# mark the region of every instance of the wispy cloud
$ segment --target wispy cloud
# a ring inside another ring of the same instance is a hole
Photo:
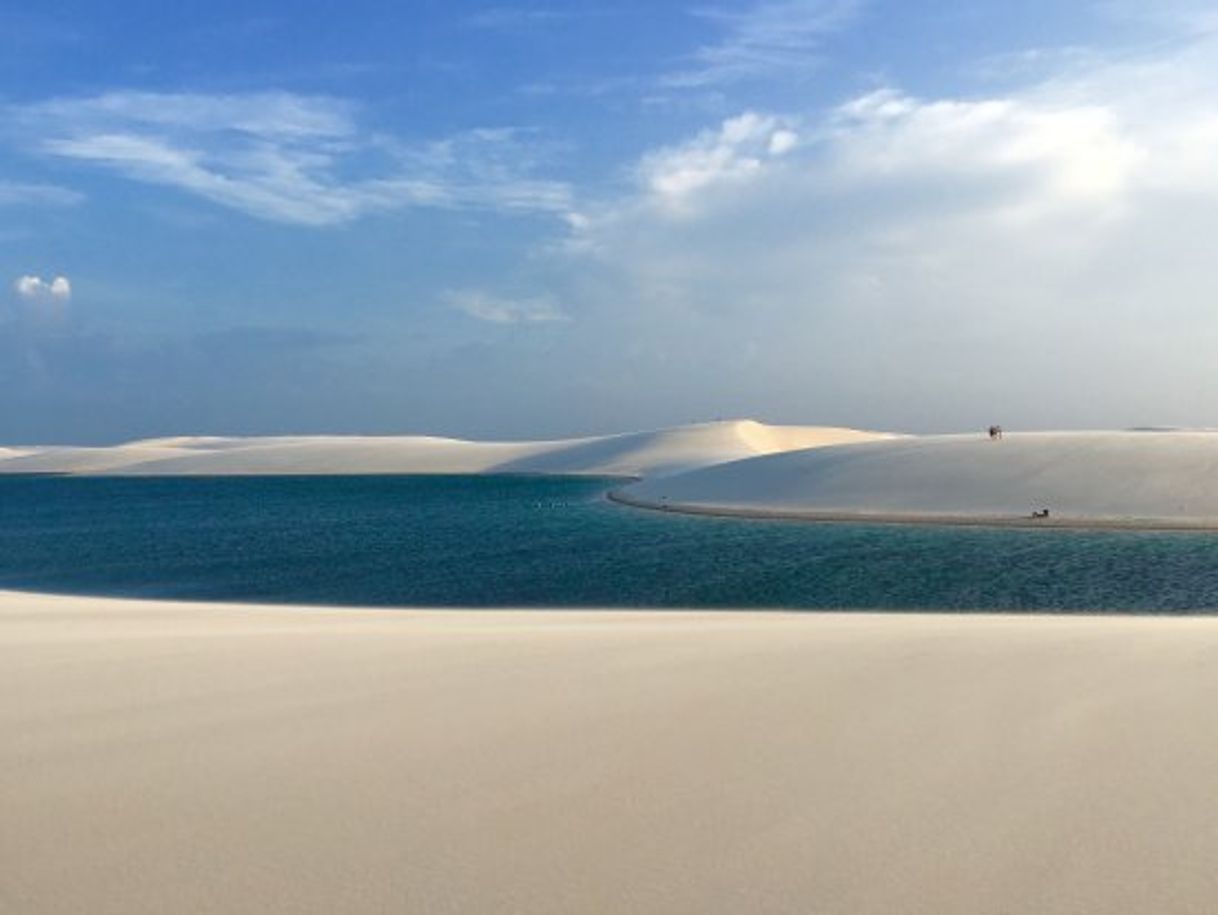
[[[493,295],[480,290],[453,290],[445,297],[450,306],[469,316],[482,321],[498,324],[530,324],[563,321],[568,319],[553,301],[547,298],[514,299]]]
[[[116,124],[125,124],[140,128],[185,129],[202,134],[219,131],[228,131],[266,140],[321,138],[335,139],[349,137],[354,131],[352,106],[344,101],[322,96],[306,96],[283,92],[270,92],[239,95],[220,95],[124,91],[83,98],[65,98],[53,99],[16,109],[19,117],[28,122],[39,120],[76,132],[97,132]]]
[[[45,206],[70,206],[81,202],[84,198],[80,193],[58,186],[42,184],[30,184],[0,181],[0,206],[18,206],[22,205]]]
[[[369,214],[413,207],[466,208],[561,213],[570,195],[565,185],[531,176],[536,155],[527,133],[509,130],[475,130],[436,142],[417,144],[367,132],[357,124],[355,107],[336,98],[278,93],[220,95],[119,92],[84,98],[58,99],[9,108],[7,114],[33,152],[109,169],[134,180],[176,188],[262,219],[308,226],[338,225]]]
[[[1099,50],[1081,45],[1065,45],[1022,49],[1017,51],[994,54],[962,65],[961,70],[967,77],[989,82],[1025,84],[1050,78],[1062,79],[1074,74],[1084,73],[1102,63],[1104,57]]]
[[[546,165],[559,147],[542,139],[533,131],[511,128],[483,128],[465,131],[442,140],[410,145],[382,138],[382,149],[395,160],[400,171],[398,176],[371,183],[391,189],[399,188],[406,194],[420,194],[427,204],[450,208],[484,207],[506,211],[532,211],[564,213],[570,208],[571,191],[566,184],[534,176]]]
[[[749,10],[703,9],[696,14],[718,25],[724,33],[722,38],[695,51],[684,67],[666,76],[662,83],[675,88],[706,88],[753,79],[799,73],[819,64],[825,38],[850,24],[857,16],[864,0],[763,0]]]

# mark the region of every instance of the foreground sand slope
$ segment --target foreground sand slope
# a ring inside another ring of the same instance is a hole
[[[0,594],[0,911],[30,913],[298,912],[691,913],[1188,913],[1212,911],[1218,895],[1218,807],[1212,786],[1218,755],[1218,619],[1184,619],[583,612],[347,611],[144,603]]]
[[[915,520],[1027,520],[1035,509],[1050,508],[1050,523],[1083,522],[1218,526],[1218,432],[1137,431],[1010,434],[998,442],[981,435],[896,438],[820,451],[797,451],[701,469],[667,479],[646,481],[622,489],[621,496],[643,504],[694,509],[818,516],[864,514]]]
[[[887,438],[884,434],[832,427],[806,426],[770,426],[748,420],[698,424],[650,432],[544,442],[477,442],[421,436],[329,436],[242,438],[189,437],[149,440],[102,448],[47,447],[8,457],[0,449],[0,473],[48,473],[169,475],[174,474],[259,474],[478,473],[501,472],[645,476],[679,471],[783,450]]]

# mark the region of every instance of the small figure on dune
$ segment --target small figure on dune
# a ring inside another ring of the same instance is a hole
[[[1047,519],[1050,513],[1049,509],[1045,508],[1040,510],[1034,510],[1032,514],[1033,518],[1043,519]]]
[[[1002,427],[998,425],[989,425],[988,433],[990,440],[1001,440],[1003,435]]]

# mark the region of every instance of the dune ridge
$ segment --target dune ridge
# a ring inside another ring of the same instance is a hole
[[[41,473],[131,475],[382,474],[405,473],[527,473],[642,477],[679,472],[707,465],[786,450],[887,438],[887,434],[823,426],[769,426],[749,419],[696,424],[646,432],[550,441],[484,442],[425,436],[359,436],[179,437],[152,439],[105,447],[42,447],[8,455],[0,450],[0,473]]]

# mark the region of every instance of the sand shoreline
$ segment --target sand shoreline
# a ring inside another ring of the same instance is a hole
[[[664,611],[365,610],[142,601],[0,592],[0,909],[24,912],[743,912],[1205,912],[1218,896],[1218,816],[1210,777],[1218,761],[1218,618]]]
[[[1041,529],[1171,532],[1195,532],[1218,531],[1218,519],[1144,518],[1117,518],[1054,516],[1039,518],[995,514],[917,513],[846,511],[685,502],[673,500],[659,501],[636,496],[619,490],[610,490],[605,497],[610,501],[637,509],[699,516],[818,523],[842,523],[887,525]]]

